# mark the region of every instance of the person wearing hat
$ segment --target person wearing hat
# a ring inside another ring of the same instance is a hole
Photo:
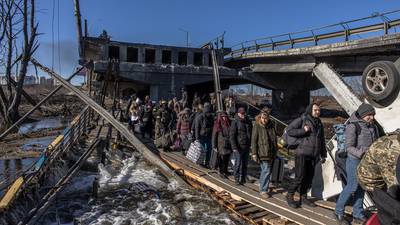
[[[231,125],[230,130],[230,141],[233,152],[234,159],[235,161],[233,171],[234,169],[234,175],[236,184],[242,184],[246,183],[247,169],[251,140],[252,123],[251,122],[246,115],[246,110],[242,107],[240,107]]]
[[[344,218],[344,209],[346,204],[353,195],[353,222],[362,223],[366,221],[366,217],[364,213],[363,202],[365,192],[359,184],[357,177],[357,168],[361,160],[371,145],[379,136],[378,128],[374,121],[375,109],[370,105],[366,103],[362,103],[358,108],[356,112],[351,115],[345,129],[345,147],[347,152],[346,167],[346,179],[347,183],[337,200],[336,204],[335,213],[336,219],[339,224],[349,224]]]

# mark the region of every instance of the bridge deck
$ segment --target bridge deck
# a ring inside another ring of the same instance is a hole
[[[252,210],[256,211],[257,207],[265,211],[270,212],[282,218],[288,222],[292,222],[296,224],[333,224],[337,224],[333,216],[333,211],[327,208],[333,207],[326,202],[322,201],[317,202],[318,207],[312,208],[305,206],[298,209],[292,209],[286,204],[285,197],[283,194],[284,190],[280,188],[275,188],[272,197],[268,199],[261,198],[259,194],[258,187],[254,184],[249,183],[239,186],[234,183],[232,179],[224,179],[219,177],[216,171],[209,170],[193,163],[184,157],[181,153],[173,152],[161,152],[160,156],[166,163],[185,177],[198,182],[212,189],[217,193],[228,193],[233,199],[250,204],[253,208],[248,207],[248,211]],[[256,212],[260,214],[262,212]]]

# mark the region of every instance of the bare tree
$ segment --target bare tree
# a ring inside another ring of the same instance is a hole
[[[0,53],[0,62],[6,78],[6,92],[1,86],[0,91],[0,130],[4,129],[8,127],[19,118],[19,108],[23,91],[24,80],[26,75],[29,64],[29,60],[38,47],[37,36],[38,35],[37,30],[38,25],[35,21],[35,0],[26,0],[0,0],[0,44],[1,48]],[[17,73],[14,80],[12,73],[13,68],[15,68]],[[17,46],[16,42],[22,42],[21,46]],[[21,55],[18,55],[18,49],[21,49]]]

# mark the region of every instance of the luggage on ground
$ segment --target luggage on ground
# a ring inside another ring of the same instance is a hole
[[[283,181],[284,169],[284,159],[280,157],[276,157],[273,162],[272,167],[271,182],[274,183],[280,183]]]
[[[196,141],[192,142],[187,153],[186,157],[191,161],[199,165],[203,163],[205,159],[206,153],[203,147],[200,143],[199,141]]]

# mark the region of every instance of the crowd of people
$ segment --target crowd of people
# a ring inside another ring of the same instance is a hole
[[[278,146],[278,137],[274,123],[270,117],[270,108],[264,107],[255,118],[254,122],[247,116],[245,107],[236,107],[234,98],[230,96],[224,100],[224,110],[217,111],[214,96],[210,96],[209,102],[204,102],[195,94],[191,108],[189,108],[186,94],[179,102],[176,98],[169,101],[162,100],[156,105],[147,95],[143,101],[133,96],[128,104],[129,125],[133,132],[140,133],[145,137],[152,138],[156,141],[162,139],[170,149],[179,150],[185,153],[195,140],[199,143],[206,154],[200,165],[217,169],[221,178],[227,178],[231,157],[234,161],[232,168],[236,184],[241,185],[246,183],[248,160],[251,159],[260,165],[260,195],[265,198],[271,197],[270,183],[273,165],[277,158]],[[345,218],[345,206],[351,199],[353,203],[353,221],[363,224],[367,219],[363,206],[365,191],[373,191],[377,188],[386,192],[391,186],[398,186],[399,167],[400,145],[399,134],[378,138],[382,135],[374,119],[375,110],[371,105],[363,103],[350,117],[346,124],[345,135],[345,168],[346,179],[343,183],[343,189],[336,202],[335,217],[339,224],[350,224]],[[295,150],[295,177],[288,187],[286,198],[288,205],[293,208],[297,208],[304,204],[310,207],[316,207],[315,203],[307,198],[307,194],[312,184],[316,164],[325,162],[327,154],[324,131],[324,126],[320,119],[321,109],[318,103],[312,102],[300,117],[292,121],[286,129],[287,135],[300,140]],[[296,201],[294,197],[295,192],[300,193],[300,200]],[[212,160],[215,151],[217,160]],[[167,134],[170,141],[165,141]]]

